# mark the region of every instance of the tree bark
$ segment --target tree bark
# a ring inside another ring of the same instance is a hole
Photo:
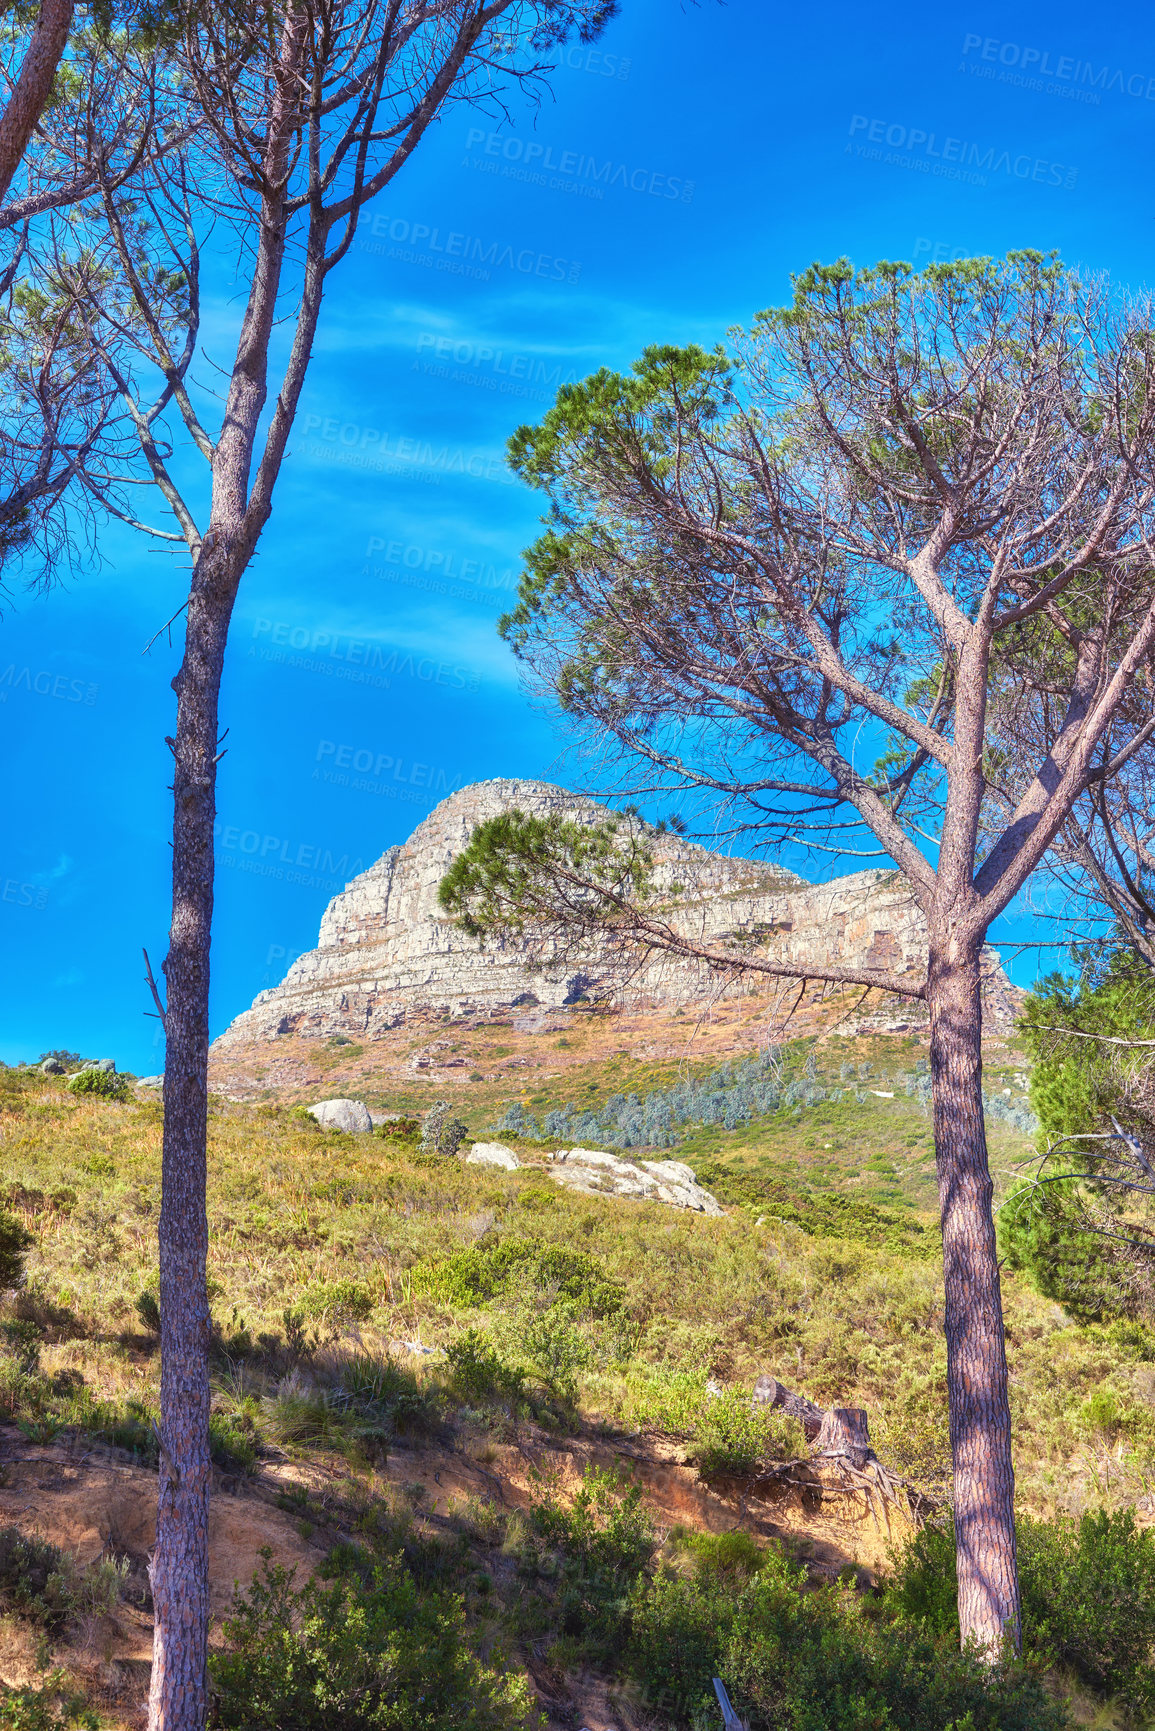
[[[752,1393],[752,1403],[778,1407],[801,1423],[807,1443],[813,1443],[820,1433],[825,1416],[825,1411],[807,1398],[793,1393],[771,1376],[762,1373],[755,1382]]]
[[[973,1641],[993,1659],[1007,1638],[1019,1647],[1020,1619],[1014,1519],[1014,1487],[1005,1342],[981,1088],[980,942],[961,944],[953,934],[936,935],[932,928],[928,974],[933,1114],[943,1240],[949,1417],[953,1462],[959,1617],[962,1641]]]
[[[824,1413],[821,1425],[812,1450],[813,1456],[845,1460],[860,1472],[874,1453],[870,1441],[866,1409],[833,1407]]]
[[[207,1288],[206,1134],[210,946],[214,888],[213,848],[219,692],[228,629],[236,587],[221,562],[202,555],[191,589],[183,664],[173,684],[178,700],[174,760],[173,905],[169,952],[164,965],[167,983],[162,1196],[159,1230],[161,1347],[160,1473],[156,1543],[150,1570],[155,1616],[149,1731],[201,1731],[206,1711],[208,1600],[209,1409],[209,1311]]]
[[[6,197],[35,127],[50,97],[55,76],[66,46],[73,16],[73,0],[42,0],[39,16],[14,89],[0,118],[0,202]]]

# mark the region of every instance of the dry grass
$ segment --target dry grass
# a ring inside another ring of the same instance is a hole
[[[424,1158],[379,1140],[307,1129],[280,1107],[219,1104],[211,1116],[209,1197],[213,1310],[225,1346],[284,1343],[287,1311],[299,1311],[306,1332],[379,1353],[398,1340],[441,1348],[475,1324],[507,1341],[518,1317],[514,1294],[475,1312],[421,1295],[412,1273],[478,1242],[510,1237],[582,1251],[625,1289],[625,1316],[615,1329],[577,1318],[585,1359],[578,1373],[578,1413],[586,1420],[629,1426],[638,1411],[652,1412],[655,1374],[704,1371],[738,1385],[767,1370],[819,1401],[866,1405],[881,1453],[920,1481],[942,1483],[946,1454],[940,1264],[881,1246],[812,1237],[767,1215],[758,1226],[757,1199],[717,1220],[555,1190],[531,1172],[512,1174]],[[138,1318],[137,1299],[155,1283],[155,1234],[159,1195],[159,1107],[78,1099],[39,1077],[1,1095],[0,1145],[9,1198],[37,1236],[19,1312],[42,1327],[41,1373],[64,1384],[79,1377],[99,1400],[152,1406],[158,1385],[155,1345]],[[1155,1339],[1141,1328],[1078,1328],[1015,1277],[1005,1280],[1021,1499],[1037,1512],[1143,1499],[1155,1464]],[[812,1180],[818,1154],[827,1186],[851,1187],[872,1139],[887,1137],[899,1191],[873,1192],[879,1200],[922,1200],[926,1128],[916,1105],[904,1099],[848,1108],[819,1106],[745,1132],[699,1134],[699,1156],[755,1185]],[[343,1281],[356,1287],[363,1314],[355,1317],[331,1296]],[[436,1355],[420,1374],[435,1392],[445,1377]],[[222,1388],[221,1413],[237,1410],[235,1395]]]

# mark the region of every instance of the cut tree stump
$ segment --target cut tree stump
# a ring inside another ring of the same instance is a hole
[[[824,1409],[789,1390],[769,1374],[759,1375],[751,1395],[754,1404],[777,1407],[800,1420],[810,1449],[811,1467],[827,1466],[837,1477],[839,1486],[862,1496],[874,1517],[889,1526],[888,1506],[897,1504],[912,1523],[915,1518],[905,1481],[889,1472],[878,1459],[870,1443],[867,1410],[859,1408],[839,1407]],[[781,1470],[775,1475],[778,1482],[801,1483]]]
[[[833,1407],[823,1414],[812,1452],[813,1456],[825,1459],[844,1461],[859,1472],[875,1457],[869,1438],[867,1413],[865,1409]]]

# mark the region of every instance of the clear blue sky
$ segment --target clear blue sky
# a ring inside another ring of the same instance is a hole
[[[559,380],[630,362],[647,341],[718,341],[728,326],[788,296],[790,273],[819,258],[915,260],[1034,245],[1133,285],[1151,283],[1155,42],[1143,9],[959,4],[885,8],[629,0],[596,48],[571,51],[540,108],[515,107],[512,124],[453,109],[364,223],[360,243],[335,278],[296,436],[269,528],[240,594],[222,703],[230,744],[220,779],[221,852],[214,959],[214,1034],[315,937],[323,907],[338,884],[402,839],[448,790],[482,777],[563,775],[563,737],[519,689],[516,667],[494,630],[540,510],[538,500],[503,474],[499,459],[510,430],[544,411]],[[11,1063],[61,1045],[146,1073],[160,1068],[139,951],[163,957],[168,913],[168,752],[179,639],[140,652],[183,597],[181,563],[122,531],[102,537],[103,563],[47,597],[22,596],[0,621],[0,730],[5,768],[0,843],[0,1056]],[[587,175],[588,158],[614,163],[608,186]]]

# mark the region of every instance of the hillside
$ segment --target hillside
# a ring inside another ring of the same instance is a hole
[[[813,1586],[850,1579],[866,1607],[915,1511],[941,1507],[948,1473],[940,1278],[921,1033],[847,1033],[834,1004],[813,1000],[810,1033],[761,1058],[749,1002],[720,1005],[708,1022],[584,1010],[503,1027],[402,1029],[372,1046],[293,1040],[265,1050],[269,1068],[220,1073],[210,1127],[210,1276],[215,1323],[216,1611],[259,1565],[262,1544],[303,1579],[326,1558],[393,1557],[428,1591],[463,1593],[465,1631],[531,1686],[556,1731],[640,1731],[689,1725],[689,1707],[662,1698],[637,1644],[657,1610],[636,1599],[645,1582],[706,1567],[703,1535],[749,1534],[739,1576],[784,1545]],[[2,1321],[0,1522],[37,1530],[79,1558],[82,1610],[45,1627],[8,1620],[0,1673],[10,1684],[35,1682],[49,1651],[112,1722],[138,1725],[148,1647],[147,1555],[158,1369],[154,1294],[160,1111],[148,1088],[123,1103],[79,1097],[36,1071],[0,1071],[4,1199],[34,1235],[25,1290],[8,1300]],[[1006,1292],[1021,1510],[1039,1516],[1136,1505],[1145,1520],[1155,1435],[1155,1340],[1139,1325],[1081,1328],[1009,1275]],[[726,1209],[720,1218],[557,1188],[540,1169],[548,1114],[595,1112],[608,1140],[634,1121],[622,1102],[663,1100],[693,1084],[716,1101],[713,1121],[675,1125],[670,1156],[688,1162]],[[865,1407],[877,1455],[906,1488],[886,1506],[804,1467],[801,1429],[780,1412],[751,1413],[750,1388],[767,1374],[817,1404]],[[1002,1187],[1025,1149],[1023,1075],[1011,1044],[988,1048],[992,1157]],[[475,1138],[500,1133],[525,1166],[510,1173],[420,1151],[414,1118],[445,1096]],[[321,1129],[293,1103],[347,1093],[397,1117],[366,1137]],[[778,1108],[750,1110],[749,1078],[770,1065]],[[633,1647],[614,1620],[632,1592]]]

